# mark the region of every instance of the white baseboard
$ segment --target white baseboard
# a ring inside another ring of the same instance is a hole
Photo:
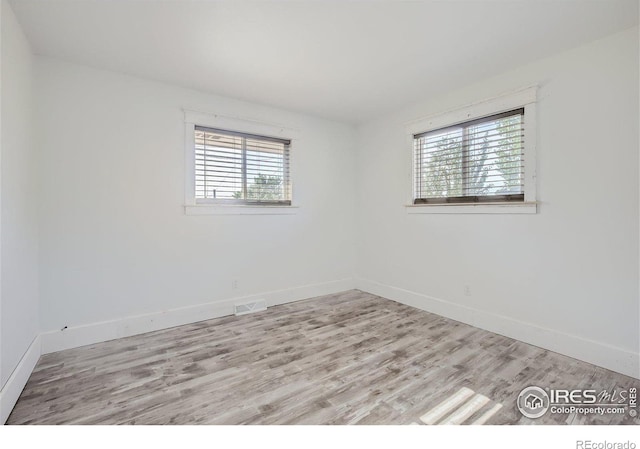
[[[346,279],[316,284],[228,299],[141,315],[125,317],[118,319],[70,327],[63,330],[59,330],[42,333],[42,353],[45,354],[58,351],[97,343],[196,322],[233,314],[233,304],[239,302],[246,302],[259,299],[265,299],[268,307],[310,298],[339,292],[355,288],[354,279]]]
[[[11,375],[4,386],[0,391],[0,424],[4,424],[7,420],[20,395],[33,371],[41,355],[41,338],[39,334],[33,341],[27,350]]]
[[[365,279],[358,278],[355,282],[357,289],[386,298],[439,315],[546,349],[580,360],[629,376],[640,379],[640,354],[631,351],[556,330],[543,327],[504,316],[465,306],[419,293]]]

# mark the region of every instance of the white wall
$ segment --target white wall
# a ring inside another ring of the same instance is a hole
[[[47,331],[224,300],[235,297],[332,282],[352,279],[354,266],[355,130],[350,126],[105,71],[78,66],[44,58],[36,58],[41,180],[41,330]],[[298,130],[299,139],[292,148],[293,196],[300,209],[296,215],[189,216],[184,214],[184,122],[182,108],[287,125]],[[232,289],[233,279],[238,279],[238,289]]]
[[[368,123],[359,128],[359,169],[357,270],[362,288],[483,327],[638,376],[639,324],[638,260],[639,191],[638,154],[638,28],[548,58]],[[537,215],[409,215],[404,207],[411,192],[411,150],[407,145],[405,123],[411,120],[459,107],[535,83],[539,84],[538,121],[538,198],[540,202]],[[464,285],[470,285],[471,296],[464,295]]]
[[[37,179],[33,136],[34,132],[33,116],[32,75],[33,64],[30,47],[8,3],[3,0],[1,19],[1,96],[0,183],[1,201],[0,222],[1,299],[0,348],[1,359],[0,386],[4,387],[12,373],[39,332],[38,303],[38,239],[37,202]]]

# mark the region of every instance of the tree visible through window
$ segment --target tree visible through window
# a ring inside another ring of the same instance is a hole
[[[524,108],[420,134],[414,135],[415,163],[415,190],[414,203],[427,203],[499,201],[524,201]]]

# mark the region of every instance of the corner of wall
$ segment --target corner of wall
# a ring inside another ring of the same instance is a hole
[[[0,391],[0,424],[5,424],[29,379],[41,355],[41,338],[39,334],[33,341],[18,364],[6,383]]]
[[[32,136],[33,123],[35,114],[35,97],[33,93],[33,53],[29,42],[8,1],[2,0],[0,6],[0,94],[1,102],[0,111],[0,312],[0,376],[0,424],[5,422],[24,387],[41,354],[39,329],[38,252],[38,217],[36,193],[31,180],[27,175],[36,176],[36,146]],[[11,214],[5,213],[8,206]]]

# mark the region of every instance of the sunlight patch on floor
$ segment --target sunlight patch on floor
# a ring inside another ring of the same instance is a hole
[[[497,403],[493,403],[489,398],[468,388],[464,387],[437,405],[420,417],[421,422],[428,425],[457,425],[464,424],[479,425],[487,423],[503,406]]]

